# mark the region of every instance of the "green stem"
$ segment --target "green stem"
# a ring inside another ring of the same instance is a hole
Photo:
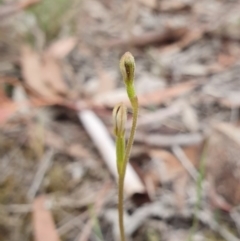
[[[118,185],[118,199],[119,225],[121,240],[121,241],[125,241],[124,230],[124,223],[123,219],[124,213],[123,203],[124,187],[124,175],[121,175],[123,171],[123,164],[125,152],[125,135],[121,136],[117,136],[116,141],[116,149],[117,163],[117,167],[119,176]]]
[[[132,125],[129,138],[127,144],[126,151],[125,153],[122,167],[119,172],[118,197],[119,199],[118,203],[119,219],[119,226],[121,241],[125,241],[124,219],[124,206],[123,208],[124,200],[124,182],[126,170],[126,168],[130,155],[132,146],[134,141],[134,137],[137,125],[138,109],[138,100],[136,96],[131,99],[130,99],[132,107],[133,113]]]
[[[120,61],[120,67],[128,96],[131,103],[133,113],[132,124],[129,138],[127,144],[126,150],[120,154],[120,152],[124,148],[117,148],[118,156],[120,160],[118,163],[118,172],[119,176],[118,191],[119,203],[118,201],[119,221],[119,226],[121,241],[125,241],[124,220],[124,183],[126,168],[130,155],[132,146],[134,141],[134,137],[137,124],[138,112],[138,101],[137,97],[135,93],[134,85],[134,81],[135,63],[134,58],[130,52],[126,52],[122,57]],[[125,123],[123,123],[126,118],[124,114],[124,109],[123,104],[115,107],[113,113],[115,120],[115,135],[120,138],[123,131],[123,127]]]
[[[119,216],[118,214],[119,220],[119,228],[121,241],[125,241],[125,237],[124,220],[124,188],[124,177],[121,175],[119,175],[118,192],[118,210]]]
[[[132,124],[129,138],[127,144],[126,150],[124,158],[122,171],[121,175],[123,175],[123,179],[125,177],[126,167],[130,156],[132,145],[133,147],[134,138],[137,125],[138,111],[138,102],[137,95],[130,100],[131,102],[133,114],[132,120]]]
[[[120,137],[117,137],[116,140],[116,148],[117,164],[118,174],[120,174],[122,169],[124,159],[125,149],[125,135],[124,135]]]

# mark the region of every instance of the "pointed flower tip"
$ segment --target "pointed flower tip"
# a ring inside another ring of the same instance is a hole
[[[120,61],[120,69],[122,73],[125,84],[132,83],[133,83],[134,78],[135,66],[135,61],[133,56],[130,52],[126,52],[122,57]]]
[[[127,112],[126,107],[123,103],[119,103],[121,104],[118,104],[114,107],[113,112],[114,131],[115,136],[120,137],[122,137],[124,135],[125,131],[125,125],[127,117]]]
[[[130,52],[126,52],[122,57],[123,58],[121,58],[125,65],[134,65],[135,63],[134,57],[133,56]]]

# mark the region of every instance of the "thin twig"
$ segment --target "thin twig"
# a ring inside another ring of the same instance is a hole
[[[198,219],[202,222],[206,224],[214,231],[220,234],[225,240],[230,241],[240,241],[240,240],[231,233],[224,227],[221,225],[216,221],[214,219],[210,213],[202,212],[201,211],[198,215]]]
[[[177,145],[172,147],[172,150],[174,154],[181,163],[183,167],[187,170],[190,175],[194,180],[195,181],[197,181],[198,177],[198,172],[192,163],[185,154],[180,146]]]
[[[61,236],[65,235],[67,233],[75,227],[79,227],[79,226],[84,224],[82,220],[86,216],[87,212],[88,211],[84,211],[84,212],[68,221],[62,225],[57,229],[58,234]]]
[[[54,155],[56,153],[52,150],[54,149],[50,149],[43,157],[40,164],[38,169],[31,186],[27,194],[28,199],[31,201],[33,200],[40,186],[45,175],[45,174],[50,166]]]
[[[22,214],[23,213],[28,213],[32,211],[32,204],[11,204],[7,205],[0,205],[0,212],[1,212],[18,213],[16,214],[20,213]]]
[[[135,136],[135,140],[139,142],[144,143],[151,146],[159,146],[166,147],[179,145],[180,146],[194,145],[198,144],[203,141],[203,136],[199,133],[182,134],[170,135],[161,135],[151,134],[147,135],[143,133],[139,133],[138,131]]]

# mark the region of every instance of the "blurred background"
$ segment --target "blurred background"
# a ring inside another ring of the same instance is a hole
[[[123,102],[129,106],[119,69],[119,58],[128,50],[134,55],[136,62],[136,79],[135,83],[140,105],[139,122],[129,167],[129,173],[125,188],[125,219],[127,240],[138,241],[206,241],[240,241],[240,114],[240,0],[234,0],[38,0],[0,0],[0,241],[118,241],[117,187],[112,116],[111,112],[116,103]],[[131,121],[131,109],[126,129],[128,134]]]

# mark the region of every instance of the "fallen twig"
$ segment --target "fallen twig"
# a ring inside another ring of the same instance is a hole
[[[34,179],[30,188],[27,194],[27,196],[31,202],[34,198],[40,186],[45,174],[50,166],[51,164],[52,159],[55,153],[51,148],[45,155],[44,155],[41,162]]]
[[[198,175],[198,173],[191,161],[190,161],[181,148],[177,145],[178,146],[174,146],[173,145],[172,150],[174,154],[181,163],[183,167],[187,170],[190,175],[194,180],[195,181],[197,181]]]
[[[5,212],[14,213],[28,213],[32,211],[32,204],[11,204],[7,205],[0,205],[0,212],[4,212],[7,213]]]
[[[187,30],[186,28],[174,28],[176,29],[170,28],[166,28],[163,30],[158,31],[160,30],[145,33],[139,36],[135,36],[129,39],[122,39],[113,41],[113,40],[106,45],[108,48],[123,47],[133,46],[138,47],[143,47],[152,44],[160,44],[168,42],[168,41],[177,40],[181,38],[186,34]]]
[[[180,146],[194,145],[198,144],[203,141],[203,136],[199,133],[182,134],[172,135],[168,135],[152,134],[146,135],[142,133],[136,133],[136,135],[135,140],[139,142],[144,143],[151,146],[159,146],[166,147],[179,145]]]

